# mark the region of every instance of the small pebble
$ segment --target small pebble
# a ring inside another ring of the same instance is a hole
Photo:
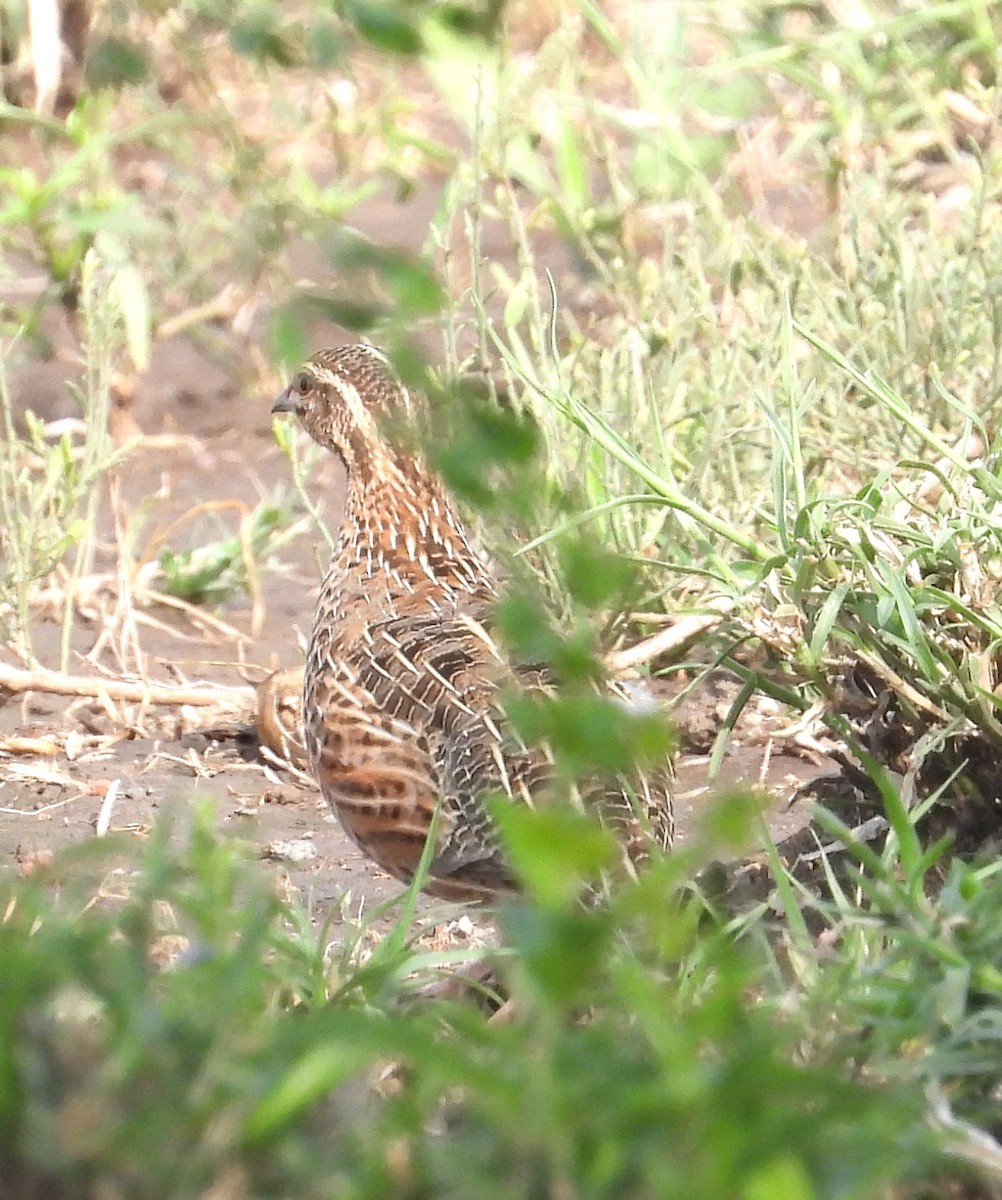
[[[269,859],[289,862],[295,865],[304,863],[315,859],[319,856],[315,844],[310,839],[291,839],[286,841],[280,840],[271,842],[263,849],[263,856]]]

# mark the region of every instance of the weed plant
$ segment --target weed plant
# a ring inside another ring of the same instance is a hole
[[[54,568],[68,560],[61,657],[65,666],[74,611],[73,583],[92,568],[95,551],[102,477],[125,456],[111,445],[108,426],[111,365],[122,338],[124,295],[114,285],[115,277],[94,251],[81,263],[81,306],[89,353],[85,381],[78,397],[81,413],[79,442],[65,432],[54,442],[46,438],[42,424],[28,412],[24,436],[15,427],[4,371],[6,354],[0,355],[0,395],[4,432],[0,460],[0,633],[18,645],[23,655],[31,657],[31,608],[40,585]]]
[[[669,40],[643,44],[614,37],[591,7],[582,6],[580,22],[561,25],[540,50],[532,73],[517,76],[510,62],[491,60],[478,113],[473,162],[454,176],[449,211],[478,258],[485,239],[504,230],[515,250],[516,270],[471,266],[467,310],[480,359],[501,359],[510,391],[533,412],[549,444],[551,485],[540,490],[524,531],[559,605],[566,594],[556,556],[544,552],[573,527],[647,566],[647,591],[632,598],[641,612],[673,607],[681,586],[696,606],[726,597],[740,613],[721,652],[746,679],[805,710],[821,700],[840,735],[930,792],[977,801],[987,823],[1001,784],[996,777],[997,499],[993,416],[998,406],[998,324],[993,267],[1001,234],[994,205],[997,163],[985,154],[977,171],[970,141],[956,140],[971,201],[962,216],[893,190],[893,169],[878,159],[873,175],[842,171],[827,230],[810,246],[777,237],[774,230],[723,219],[718,205],[700,214],[642,189],[636,173],[639,137],[624,136],[620,109],[578,103],[577,93],[602,86],[594,55],[557,53],[596,35],[619,56],[630,97],[639,105],[653,74],[670,77],[677,47]],[[847,47],[875,55],[894,31],[906,34],[890,58],[919,63],[945,36],[950,48],[937,76],[937,104],[958,81],[953,32],[930,14],[796,44],[805,57],[831,54],[832,75],[846,69]],[[556,232],[589,267],[603,312],[590,313],[548,268]],[[721,103],[743,94],[749,115],[776,81],[759,76],[741,54],[707,64],[707,77],[756,78],[760,87],[719,97]],[[847,88],[844,104],[887,122],[887,100],[902,83],[894,68],[872,92]],[[883,136],[893,140],[922,119],[918,107],[895,113]],[[575,164],[577,219],[555,180],[567,182],[567,163]],[[831,152],[838,135],[830,127],[810,127],[814,143]],[[756,643],[771,652],[764,670],[749,670],[748,651]],[[624,203],[614,220],[598,220],[599,196]],[[750,29],[736,19],[726,36],[732,45],[749,44]],[[707,95],[693,89],[684,116],[695,122]],[[778,41],[770,63],[791,63]],[[764,44],[772,34],[765,23],[754,28]]]
[[[491,1026],[464,1003],[407,999],[427,969],[405,939],[391,938],[368,961],[325,955],[301,913],[280,905],[236,844],[217,841],[202,810],[179,846],[162,827],[135,862],[112,843],[95,844],[7,892],[0,935],[3,951],[2,1155],[9,1194],[195,1196],[227,1185],[250,1195],[452,1196],[554,1194],[601,1196],[866,1195],[890,1181],[920,1178],[940,1161],[921,1083],[976,1102],[995,1056],[990,1029],[999,994],[988,928],[999,918],[990,872],[957,868],[948,903],[963,905],[963,933],[906,899],[889,877],[881,881],[883,927],[855,918],[827,961],[790,945],[788,964],[753,933],[741,938],[677,890],[691,862],[682,857],[621,892],[610,907],[588,911],[542,883],[556,866],[563,880],[589,877],[579,848],[594,838],[587,824],[546,851],[535,814],[509,814],[505,832],[528,896],[502,913],[519,1020]],[[950,1030],[935,1051],[918,1049],[931,1021]],[[389,1064],[404,1083],[376,1084]],[[821,1016],[839,988],[841,1003]]]
[[[366,958],[319,943],[304,912],[280,904],[237,844],[216,839],[207,810],[200,808],[180,842],[164,823],[136,860],[113,842],[94,843],[28,880],[4,885],[1,1089],[3,1172],[9,1196],[196,1196],[226,1186],[248,1195],[455,1196],[765,1196],[932,1195],[942,1179],[994,1168],[992,1144],[972,1121],[994,1124],[1000,984],[995,950],[999,917],[998,866],[954,863],[935,903],[922,894],[927,859],[905,875],[890,849],[865,882],[870,913],[845,894],[832,903],[833,937],[824,955],[799,927],[793,902],[777,941],[764,939],[760,921],[720,922],[683,885],[703,849],[691,846],[598,909],[579,908],[568,882],[588,880],[603,848],[587,822],[575,829],[551,813],[509,812],[502,828],[527,895],[501,912],[516,1021],[490,1024],[464,1002],[413,998],[434,963],[411,946],[404,925]]]

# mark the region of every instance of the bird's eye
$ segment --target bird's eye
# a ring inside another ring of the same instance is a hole
[[[313,381],[311,375],[307,371],[302,371],[297,376],[294,382],[294,388],[300,395],[305,397],[311,389]]]

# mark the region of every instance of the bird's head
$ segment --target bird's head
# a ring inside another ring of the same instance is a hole
[[[386,357],[370,345],[355,344],[319,351],[295,374],[289,384],[272,405],[271,413],[294,413],[308,434],[319,444],[339,454],[349,468],[362,464],[380,442],[379,421],[408,408],[406,391],[393,375]]]

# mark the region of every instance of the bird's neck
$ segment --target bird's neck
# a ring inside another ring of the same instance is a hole
[[[385,607],[390,613],[432,611],[486,601],[493,593],[492,575],[482,555],[473,544],[439,480],[415,456],[382,446],[348,464],[348,483],[345,512],[339,532],[338,543],[324,587],[342,611],[363,606],[372,609]]]

